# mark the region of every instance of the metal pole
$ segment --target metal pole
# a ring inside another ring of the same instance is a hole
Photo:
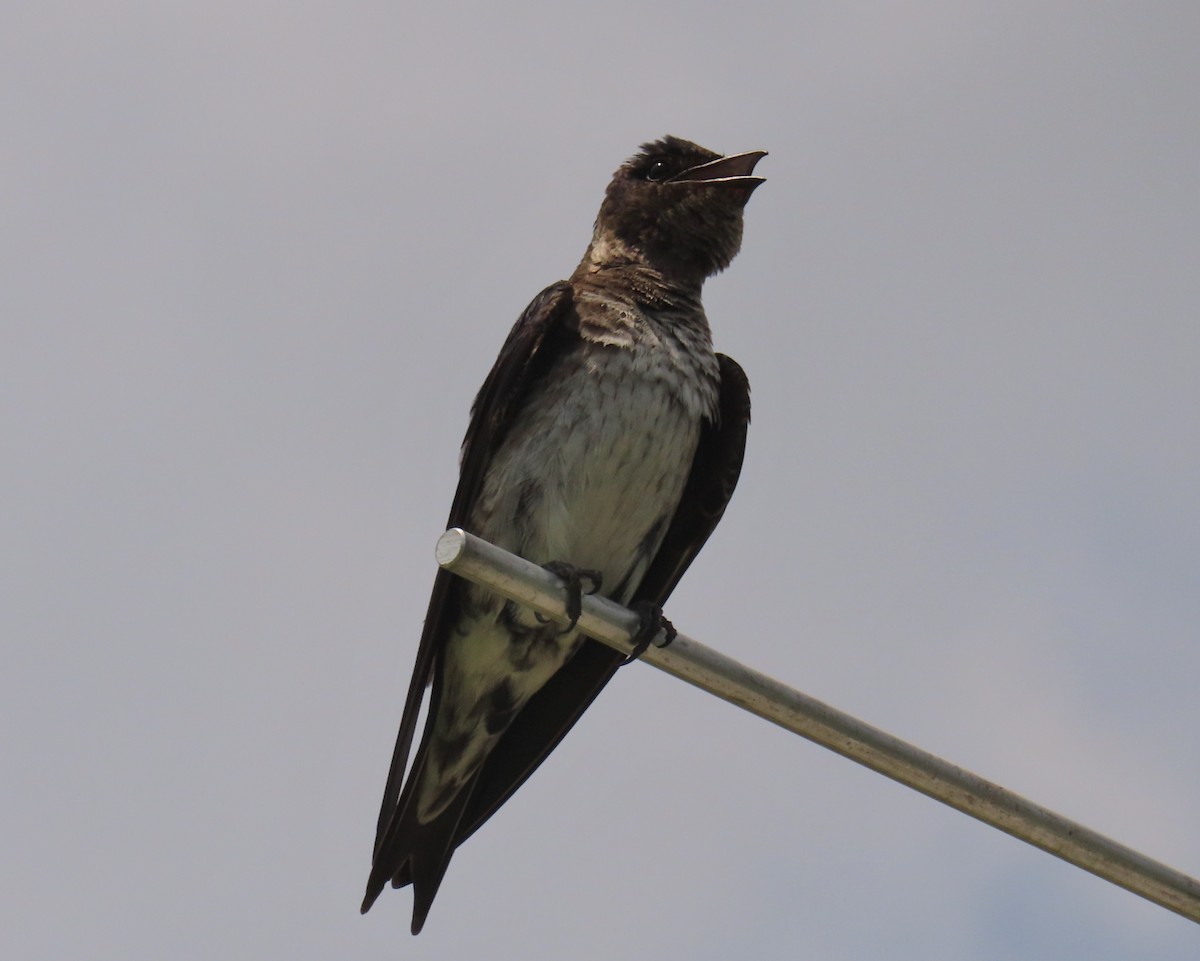
[[[753,713],[1196,922],[1200,923],[1200,882],[1066,818],[755,671],[680,633],[668,648],[649,647],[642,660]],[[456,527],[444,533],[437,543],[436,557],[440,567],[565,622],[565,595],[560,579],[541,568]],[[639,622],[636,614],[605,598],[585,596],[579,626],[589,636],[627,654],[631,649],[630,639]]]

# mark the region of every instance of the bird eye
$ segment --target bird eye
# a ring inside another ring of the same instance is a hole
[[[660,160],[654,162],[645,175],[647,180],[654,182],[659,182],[666,179],[668,171],[666,163]]]

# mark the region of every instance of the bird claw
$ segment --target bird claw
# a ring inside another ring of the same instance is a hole
[[[582,611],[582,597],[584,593],[591,595],[597,593],[602,585],[602,576],[599,570],[579,568],[564,562],[554,561],[543,565],[543,568],[561,579],[567,592],[566,612],[570,622],[559,634],[565,634],[574,630]],[[549,623],[552,619],[535,612],[536,619],[541,623]],[[586,579],[591,585],[589,590],[583,591],[583,583]]]
[[[629,608],[639,615],[640,623],[632,638],[633,648],[621,665],[626,665],[640,658],[658,635],[660,631],[664,633],[665,638],[662,644],[657,646],[665,648],[671,644],[677,636],[677,632],[673,625],[664,615],[661,607],[646,601],[632,603]]]

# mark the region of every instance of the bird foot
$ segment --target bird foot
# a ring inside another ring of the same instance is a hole
[[[663,643],[657,646],[665,648],[671,644],[677,636],[677,632],[672,623],[664,616],[662,608],[647,601],[641,601],[631,604],[629,608],[639,615],[640,624],[632,639],[633,649],[620,666],[626,665],[641,657],[661,631],[665,636]]]
[[[561,579],[567,592],[566,609],[570,624],[558,633],[565,634],[573,631],[582,612],[582,597],[584,593],[594,594],[600,590],[602,583],[602,575],[598,570],[581,568],[559,561],[554,561],[543,565],[543,568]],[[551,619],[538,613],[534,615],[540,623],[548,623]],[[590,582],[590,589],[585,592],[582,585],[585,580]]]

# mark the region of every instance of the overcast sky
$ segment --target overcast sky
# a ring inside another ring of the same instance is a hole
[[[1199,927],[643,666],[624,671],[546,765],[455,858],[421,937],[409,937],[410,892],[387,892],[366,919],[358,915],[378,807],[471,401],[513,320],[539,289],[574,269],[610,174],[641,142],[671,132],[725,152],[767,148],[739,259],[704,292],[716,343],[748,370],[755,413],[742,482],[722,525],[667,607],[683,632],[1191,874],[1200,874],[1200,29],[1197,3],[977,2],[656,4],[140,3],[18,4],[0,33],[0,454],[1,728],[4,811],[0,928],[5,957],[105,959],[982,959],[1188,959],[1200,956]]]

